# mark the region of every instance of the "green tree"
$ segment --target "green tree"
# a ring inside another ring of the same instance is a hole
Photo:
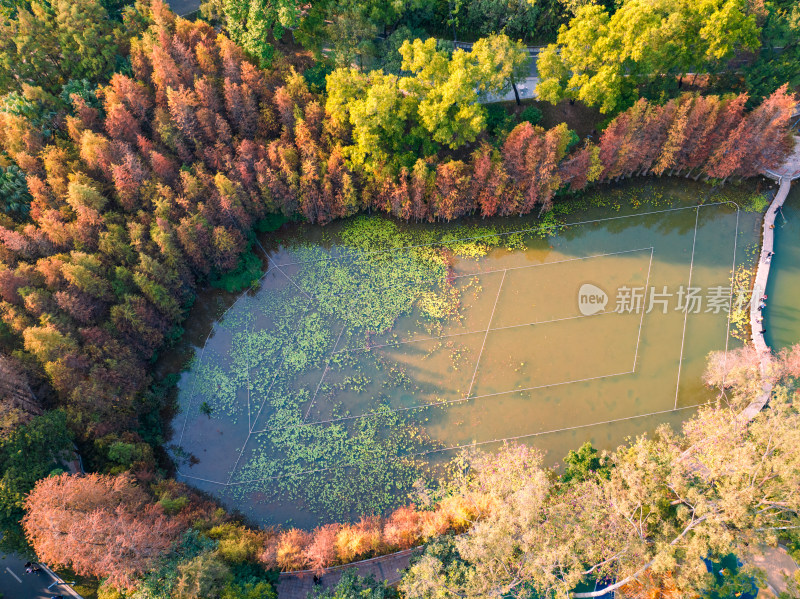
[[[505,34],[495,34],[479,40],[473,46],[471,54],[477,66],[479,75],[478,87],[481,92],[490,92],[497,95],[504,95],[509,89],[513,89],[517,105],[521,105],[517,87],[517,83],[529,76],[529,69],[530,59],[526,48],[521,41],[513,41]]]
[[[510,36],[529,39],[537,32],[537,23],[546,3],[538,0],[454,0],[453,15],[457,21],[459,29],[474,35],[486,36],[491,34],[504,33]]]
[[[449,60],[446,52],[436,49],[436,39],[430,38],[424,42],[419,39],[405,42],[399,50],[403,58],[402,68],[414,76],[401,78],[400,86],[403,91],[414,96],[419,102],[417,110],[420,124],[430,133],[434,141],[454,149],[474,140],[485,127],[485,110],[478,102],[477,89],[481,74],[471,54],[457,49]]]
[[[357,164],[388,164],[410,168],[420,155],[430,156],[442,145],[455,149],[474,141],[486,128],[486,109],[479,101],[481,94],[502,93],[511,88],[527,72],[528,58],[523,46],[504,35],[494,35],[477,43],[471,52],[456,50],[451,54],[438,47],[435,39],[404,41],[400,48],[402,76],[387,74],[379,70],[364,74],[354,69],[338,69],[327,77],[327,111],[338,124],[352,126],[353,145],[345,148],[346,155]]]
[[[35,418],[28,424],[19,427],[6,438],[0,441],[0,502],[0,526],[3,532],[2,544],[6,549],[17,550],[26,549],[27,545],[20,524],[23,515],[25,498],[38,480],[51,474],[63,472],[62,466],[64,458],[70,459],[73,446],[66,424],[66,417],[62,411],[51,411]]]
[[[294,29],[300,24],[301,14],[301,3],[297,0],[207,0],[201,7],[201,12],[206,18],[221,21],[231,39],[260,63],[265,68],[271,64],[275,50],[270,40],[280,40],[287,29]]]
[[[800,84],[800,71],[797,67],[800,62],[800,5],[795,2],[779,0],[774,2],[766,2],[767,17],[762,30],[763,47],[754,61],[745,68],[745,83],[750,94],[757,100],[769,95],[786,82],[790,89],[796,89]]]
[[[227,565],[213,552],[205,552],[178,567],[178,578],[174,595],[178,599],[204,599],[221,596],[223,590],[233,582],[233,575]]]
[[[399,85],[399,78],[394,75],[386,75],[379,71],[363,74],[354,69],[337,69],[326,78],[328,95],[326,109],[334,120],[352,127],[354,144],[345,149],[348,157],[356,163],[363,164],[368,162],[372,164],[392,162],[402,163],[415,158],[410,149],[414,142],[409,130],[416,119],[417,102],[414,97],[404,94]]]
[[[565,98],[578,99],[607,113],[632,104],[644,84],[676,87],[680,77],[689,72],[712,72],[739,49],[753,50],[759,46],[759,28],[747,0],[626,0],[612,16],[596,3],[579,7],[569,25],[561,27],[556,44],[549,45],[540,55],[538,66],[541,79],[537,92],[540,98],[555,103]]]
[[[6,167],[0,167],[0,211],[12,215],[23,217],[29,212],[31,197],[28,191],[25,174],[15,165],[13,164]]]
[[[377,27],[360,11],[349,10],[341,13],[334,13],[330,19],[330,23],[327,27],[327,38],[331,46],[332,59],[337,67],[352,67],[357,60],[359,70],[364,68],[364,58],[373,55],[376,51],[374,40],[377,33]]]
[[[564,483],[585,481],[590,479],[595,476],[599,476],[608,479],[610,476],[609,461],[606,456],[602,455],[594,448],[590,442],[586,442],[580,447],[578,451],[570,450],[564,460],[565,464],[565,468],[561,478]]]
[[[24,84],[42,88],[53,94],[60,93],[63,85],[71,79],[85,79],[96,81],[110,75],[113,70],[119,50],[115,30],[115,22],[110,19],[106,10],[98,0],[56,0],[51,3],[43,0],[33,0],[26,6],[19,6],[14,16],[0,22],[0,87],[9,90],[21,90]]]
[[[353,568],[345,571],[335,587],[329,590],[323,590],[319,587],[315,587],[314,591],[309,595],[309,599],[396,599],[398,595],[397,591],[382,581],[377,583],[373,576],[365,577],[358,576],[357,569]]]

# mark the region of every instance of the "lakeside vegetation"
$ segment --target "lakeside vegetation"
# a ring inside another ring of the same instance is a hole
[[[791,148],[787,130],[795,103],[798,7],[790,2],[663,3],[659,9],[631,0],[609,7],[571,2],[311,3],[217,0],[204,3],[203,13],[224,30],[178,18],[162,2],[3,2],[0,44],[0,366],[2,398],[0,519],[4,546],[103,579],[101,597],[269,597],[277,568],[319,568],[433,540],[400,585],[405,597],[483,597],[496,592],[564,596],[587,577],[624,579],[649,564],[649,586],[699,594],[711,584],[699,559],[723,556],[745,541],[784,539],[796,549],[800,460],[796,405],[797,350],[780,356],[769,375],[777,382],[770,409],[746,427],[731,414],[750,398],[761,377],[744,351],[720,384],[731,399],[690,419],[681,435],[662,428],[654,439],[638,439],[601,460],[589,448],[569,458],[565,474],[543,468],[537,452],[514,445],[495,455],[472,454],[461,475],[445,480],[437,494],[379,518],[392,502],[349,505],[346,491],[368,480],[411,494],[422,464],[382,462],[341,474],[332,496],[303,477],[276,484],[279,491],[342,515],[359,510],[365,516],[358,524],[331,524],[314,532],[253,530],[198,493],[169,479],[174,466],[164,448],[175,406],[169,380],[153,380],[152,363],[177,340],[198,289],[214,284],[232,291],[247,288],[262,274],[254,236],[292,218],[320,224],[372,210],[413,221],[443,222],[469,215],[487,217],[541,212],[543,233],[550,230],[564,206],[580,210],[588,187],[633,176],[678,174],[724,184],[778,163]],[[520,37],[524,42],[555,41],[540,62],[544,100],[578,99],[610,115],[593,139],[581,138],[564,123],[542,128],[533,110],[514,116],[480,104],[483,94],[509,92],[529,68]],[[382,331],[425,293],[432,327],[455,298],[423,286],[398,288],[371,301],[354,302],[347,271],[321,265],[300,275],[332,281],[320,300],[320,319],[346,313],[349,325]],[[413,449],[418,431],[397,413],[373,420],[336,453],[362,455]],[[426,280],[447,276],[443,252],[420,249],[402,262],[365,261],[363,269],[378,290],[388,280]],[[390,222],[354,219],[346,232],[354,251],[409,243]],[[281,356],[291,369],[320,356],[335,340],[312,320],[303,319],[304,352]],[[334,450],[331,436],[287,435],[271,441],[313,460]],[[234,361],[268,360],[281,350],[263,336],[244,334],[235,339]],[[207,413],[230,410],[231,379],[208,370],[198,384],[220,391]],[[262,309],[292,323],[304,307],[278,295]],[[425,37],[451,30],[478,40],[468,53]],[[576,49],[629,28],[643,39],[627,39],[613,52],[594,42],[589,57]],[[687,461],[682,456],[712,429],[724,440]],[[683,93],[685,74],[701,68],[704,93]],[[270,424],[292,432],[294,413],[287,406]],[[76,446],[89,476],[66,475]],[[274,466],[265,458],[250,465],[246,475],[269,476]],[[752,53],[738,77],[726,65],[746,51]],[[686,28],[676,33],[657,24],[688,15]],[[623,588],[631,596],[648,591],[640,580]],[[491,246],[487,243],[451,249],[479,254]],[[624,521],[645,513],[634,536]],[[644,41],[668,38],[684,51]]]

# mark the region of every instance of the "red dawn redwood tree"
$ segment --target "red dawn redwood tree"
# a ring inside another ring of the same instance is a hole
[[[111,476],[94,474],[85,476],[63,475],[41,479],[26,500],[26,515],[23,519],[25,534],[41,560],[50,565],[71,567],[78,574],[107,578],[114,587],[132,588],[136,577],[150,569],[158,557],[168,550],[183,529],[180,522],[166,516],[159,505],[151,502],[144,491],[133,483],[127,475]]]

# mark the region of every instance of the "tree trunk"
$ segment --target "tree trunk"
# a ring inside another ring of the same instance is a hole
[[[517,87],[515,82],[512,79],[511,84],[512,82],[512,87],[514,92],[517,106],[521,106],[521,103]]]

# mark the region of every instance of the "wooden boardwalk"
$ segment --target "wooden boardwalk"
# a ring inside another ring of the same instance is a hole
[[[365,577],[371,575],[378,581],[383,580],[392,585],[398,583],[409,564],[413,549],[402,551],[329,569],[320,575],[318,579],[319,586],[326,589],[335,587],[344,571],[351,568],[356,568],[359,575]],[[307,571],[284,572],[280,574],[277,590],[279,599],[305,599],[315,586],[314,571],[306,570]]]
[[[800,178],[800,137],[794,136],[795,144],[794,151],[779,168],[765,171],[765,175],[779,182],[779,188],[764,217],[762,232],[762,244],[753,289],[753,295],[750,307],[751,339],[760,359],[761,372],[765,375],[772,358],[772,352],[765,340],[762,311],[759,307],[760,299],[764,295],[769,277],[772,257],[774,250],[774,234],[775,220],[787,197],[793,180]],[[743,411],[742,415],[748,420],[753,419],[768,402],[773,385],[766,381],[762,394]]]

